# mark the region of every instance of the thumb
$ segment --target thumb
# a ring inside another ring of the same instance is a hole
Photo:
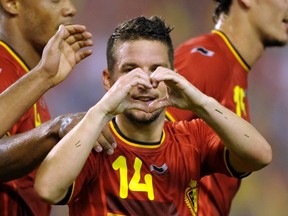
[[[58,29],[54,36],[49,40],[46,46],[46,47],[50,47],[51,50],[56,49],[58,48],[61,41],[64,37],[65,33],[65,26],[62,24],[61,24]]]
[[[148,108],[149,106],[149,112],[153,112],[159,109],[164,108],[170,106],[172,106],[172,104],[166,95],[165,97],[154,101],[150,104],[149,104]]]

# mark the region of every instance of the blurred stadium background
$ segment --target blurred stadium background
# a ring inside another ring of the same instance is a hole
[[[49,105],[52,117],[65,113],[86,111],[99,100],[105,92],[102,86],[101,75],[106,65],[105,54],[106,41],[116,26],[123,21],[139,15],[157,15],[163,18],[171,25],[175,27],[172,34],[175,47],[188,38],[211,31],[213,27],[212,16],[214,5],[212,1],[182,0],[129,0],[74,0],[79,13],[75,17],[75,23],[87,25],[89,31],[93,33],[94,47],[94,54],[76,66],[70,77],[61,84],[47,93],[45,97]],[[286,216],[288,211],[288,143],[288,99],[287,95],[288,89],[288,47],[280,48],[270,48],[261,59],[253,68],[250,75],[248,98],[249,96],[252,122],[264,135],[273,146],[273,162],[267,167],[243,180],[241,188],[233,203],[230,216]],[[67,206],[55,206],[52,210],[52,216],[63,216],[68,215]]]

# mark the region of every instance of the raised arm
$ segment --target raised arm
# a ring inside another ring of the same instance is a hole
[[[229,159],[231,164],[235,170],[240,173],[250,172],[258,170],[264,167],[270,163],[272,159],[272,151],[270,146],[265,139],[251,124],[239,117],[234,113],[223,106],[214,99],[202,93],[183,77],[175,72],[165,68],[160,67],[150,76],[154,87],[156,87],[160,82],[164,81],[168,87],[168,92],[167,96],[159,101],[154,102],[150,106],[151,111],[162,107],[173,106],[183,109],[191,110],[201,118],[216,132],[228,149],[230,153]]]
[[[146,103],[132,103],[129,94],[134,85],[142,85],[148,88],[152,87],[150,83],[148,75],[136,69],[132,72],[131,72],[118,79],[118,80],[97,104],[91,108],[89,110],[85,116],[74,129],[69,132],[49,153],[40,166],[37,173],[34,186],[35,190],[41,198],[47,202],[54,204],[62,200],[65,196],[69,188],[80,172],[92,149],[102,129],[111,118],[127,109],[132,109],[134,108],[147,111],[147,107]]]
[[[90,39],[92,35],[86,31],[86,27],[81,25],[71,25],[67,26],[61,25],[58,31],[50,40],[44,49],[42,58],[38,65],[32,70],[16,82],[2,93],[0,95],[0,120],[1,124],[0,131],[0,137],[2,137],[10,128],[45,92],[65,79],[69,74],[74,66],[83,59],[87,57],[92,53],[91,49],[85,50],[84,48],[93,45],[93,43]]]

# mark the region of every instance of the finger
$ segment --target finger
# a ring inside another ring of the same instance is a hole
[[[85,32],[86,30],[86,26],[77,24],[72,24],[74,25],[65,25],[67,26],[61,25],[58,27],[61,28],[61,26],[64,26],[65,27],[65,34],[63,38],[65,40],[71,35],[73,35]]]
[[[79,51],[76,55],[75,59],[76,63],[77,63],[89,56],[93,53],[92,50],[82,50],[84,51]]]
[[[100,152],[104,149],[107,154],[110,155],[114,153],[114,149],[106,139],[103,135],[104,134],[100,134],[97,141],[94,145],[94,148],[96,152]]]
[[[120,78],[122,79],[125,79],[126,81],[124,85],[126,86],[130,93],[131,88],[138,85],[142,86],[148,89],[151,89],[152,87],[149,76],[144,72],[140,69],[136,68],[138,69],[134,69],[134,71],[127,74],[127,77],[124,78],[124,76]]]
[[[99,153],[102,152],[103,149],[101,145],[100,145],[97,141],[94,145],[93,149],[97,152]]]
[[[78,41],[72,44],[70,44],[70,45],[74,51],[77,51],[83,48],[93,46],[93,41],[89,39],[88,40]]]
[[[105,139],[109,144],[109,145],[113,145],[111,144],[115,143],[115,141],[114,136],[113,136],[111,131],[110,128],[109,123],[103,128],[102,133],[102,134]]]
[[[82,33],[72,34],[71,34],[64,39],[68,44],[73,45],[73,44],[78,42],[81,41],[92,41],[91,38],[92,38],[92,34],[89,32],[86,31]]]
[[[153,112],[159,109],[166,108],[164,107],[172,106],[172,104],[168,98],[166,97],[168,96],[164,97],[164,98],[153,101],[150,105],[149,103],[148,110],[149,112]]]
[[[65,27],[64,25],[60,25],[58,30],[55,34],[48,42],[44,49],[43,54],[44,52],[43,56],[46,52],[50,51],[48,52],[53,52],[53,50],[58,50],[60,44],[63,39],[63,38],[65,34]]]

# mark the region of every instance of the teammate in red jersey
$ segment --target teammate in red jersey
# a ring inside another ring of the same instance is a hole
[[[28,0],[16,1],[1,1],[0,6],[0,26],[1,30],[0,35],[0,68],[2,69],[0,77],[0,92],[4,91],[39,63],[44,48],[48,41],[55,33],[61,24],[71,24],[72,18],[76,13],[76,9],[70,0],[49,1],[45,0]],[[42,202],[35,196],[33,188],[33,172],[31,174],[23,178],[0,184],[0,215],[37,215],[41,216],[50,215],[50,206]],[[42,123],[50,119],[50,115],[46,104],[42,97],[38,102],[33,105],[10,130],[8,135],[13,135],[30,130],[38,126]]]
[[[0,132],[1,136],[34,104],[46,91],[63,81],[69,74],[74,66],[80,61],[88,56],[92,53],[91,49],[83,50],[84,47],[93,45],[92,37],[91,33],[87,32],[85,26],[79,25],[69,25],[67,26],[61,25],[58,31],[48,43],[43,52],[43,56],[40,62],[35,68],[15,82],[0,95],[0,119],[1,125]],[[48,152],[67,131],[77,123],[84,114],[67,114],[45,123],[38,127],[26,133],[20,133],[15,135],[3,137],[0,141],[0,182],[5,181],[12,180],[27,174],[35,168],[45,156]],[[0,77],[3,78],[12,74],[8,67],[4,67],[1,71]]]
[[[40,63],[32,70],[27,73],[10,86],[5,91],[0,94],[0,120],[1,124],[0,131],[0,137],[2,137],[25,112],[47,91],[64,80],[70,73],[72,68],[83,59],[91,55],[92,51],[91,49],[84,50],[81,48],[93,45],[92,37],[91,33],[87,32],[84,25],[74,25],[60,26],[56,34],[53,36],[43,52],[42,59]],[[1,69],[0,78],[5,81],[13,77],[12,64],[5,64],[6,61],[12,62],[14,61],[13,57],[6,52],[14,53],[7,45],[0,41],[0,51],[2,58],[0,58],[0,63],[3,67]],[[3,168],[1,167],[0,177],[3,173]],[[16,55],[13,56],[17,59]],[[11,154],[9,157],[13,157]]]
[[[274,46],[282,46],[286,44],[288,39],[288,2],[281,0],[248,1],[222,0],[215,0],[217,4],[214,16],[216,22],[215,29],[209,34],[205,34],[189,40],[180,45],[175,51],[175,69],[194,85],[204,93],[214,98],[241,117],[249,121],[249,108],[247,99],[248,75],[251,68],[261,56],[267,47]],[[200,180],[199,201],[199,216],[228,216],[230,211],[231,203],[240,186],[240,180],[219,174],[214,174]],[[173,121],[197,119],[197,115],[191,111],[168,107],[167,118]],[[264,16],[259,16],[260,12]]]
[[[272,155],[270,146],[252,125],[221,105],[214,99],[205,95],[192,85],[182,76],[173,71],[173,63],[174,53],[170,35],[171,29],[158,17],[138,17],[127,21],[117,27],[109,39],[107,46],[107,62],[108,68],[103,73],[103,82],[107,92],[104,96],[96,105],[92,107],[78,125],[71,131],[52,149],[39,168],[35,181],[35,189],[41,198],[51,203],[68,203],[71,215],[197,215],[198,207],[198,182],[204,176],[218,171],[229,176],[243,177],[251,172],[262,168],[271,161]],[[113,155],[99,154],[92,150],[96,140],[103,127],[108,121],[118,145]],[[165,121],[165,110],[166,106],[175,106],[179,108],[193,110],[201,119],[176,123]]]

